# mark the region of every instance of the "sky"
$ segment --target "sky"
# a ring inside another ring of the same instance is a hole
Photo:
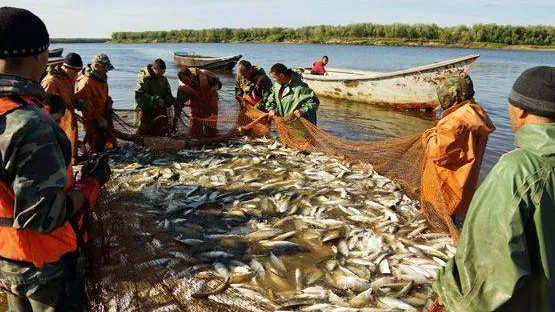
[[[132,31],[215,28],[224,27],[240,28],[259,27],[294,27],[310,25],[347,25],[353,23],[373,23],[388,24],[397,22],[408,23],[435,23],[440,26],[461,25],[471,25],[479,23],[490,23],[520,25],[555,25],[555,0],[388,0],[264,0],[182,0],[176,1],[160,0],[0,0],[0,6],[15,6],[29,9],[44,20],[52,38],[109,38],[113,31]]]

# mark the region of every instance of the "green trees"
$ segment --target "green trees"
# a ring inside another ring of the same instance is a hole
[[[294,28],[254,28],[244,29],[218,28],[195,30],[152,31],[142,32],[112,32],[112,41],[117,42],[255,42],[281,42],[285,41],[298,42],[372,42],[377,39],[384,40],[397,39],[402,42],[406,41],[433,42],[448,44],[488,43],[512,45],[527,45],[550,46],[555,45],[555,26],[521,26],[486,24],[479,24],[469,27],[464,25],[444,27],[440,27],[435,24],[409,24],[397,23],[385,25],[366,23],[360,23],[344,26],[319,25]]]

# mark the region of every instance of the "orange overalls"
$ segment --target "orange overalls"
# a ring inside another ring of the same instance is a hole
[[[466,214],[472,198],[477,188],[479,173],[489,134],[495,130],[495,126],[481,106],[473,101],[465,101],[446,110],[443,114],[441,119],[435,127],[427,130],[421,138],[425,149],[424,157],[424,165],[421,184],[422,185],[421,200],[424,205],[429,204],[433,206],[435,210],[450,216]]]
[[[199,82],[198,88],[181,83],[178,89],[178,99],[179,105],[176,105],[176,116],[181,115],[181,110],[184,104],[184,98],[189,98],[190,118],[190,127],[189,131],[192,136],[202,136],[211,137],[215,136],[217,132],[218,106],[219,96],[217,91],[209,85],[207,74],[198,70],[197,75]]]
[[[117,147],[117,141],[109,129],[102,129],[97,121],[98,117],[102,117],[107,120],[110,128],[112,117],[112,102],[111,98],[108,94],[108,85],[106,81],[102,81],[88,76],[84,74],[80,74],[76,83],[76,87],[75,98],[85,100],[85,106],[83,110],[84,128],[86,132],[84,142],[89,147],[88,152],[93,153],[98,152]]]

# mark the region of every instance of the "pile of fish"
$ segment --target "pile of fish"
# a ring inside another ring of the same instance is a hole
[[[155,155],[140,147],[125,147],[112,154],[113,181],[109,192],[135,193],[135,203],[132,213],[138,217],[153,220],[151,227],[140,226],[135,222],[135,231],[145,242],[145,254],[157,256],[137,265],[139,269],[154,265],[162,273],[157,275],[176,293],[187,287],[187,300],[211,301],[224,304],[231,298],[244,298],[243,309],[260,311],[420,311],[434,300],[431,286],[437,271],[456,251],[451,239],[446,233],[435,233],[429,230],[418,209],[418,204],[404,195],[397,184],[366,167],[352,165],[319,153],[308,153],[286,148],[274,139],[242,139],[208,148],[183,150],[173,155]],[[188,266],[186,270],[176,264],[184,260]],[[164,240],[154,236],[154,232],[163,233]],[[178,309],[178,304],[163,310]]]

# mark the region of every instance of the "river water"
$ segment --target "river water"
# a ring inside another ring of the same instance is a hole
[[[509,123],[507,111],[507,97],[512,85],[521,72],[528,68],[539,65],[555,66],[555,52],[539,51],[520,51],[446,48],[402,47],[296,44],[230,44],[64,44],[64,53],[77,52],[89,63],[95,53],[103,53],[108,54],[117,70],[109,72],[109,86],[116,108],[132,108],[134,104],[134,88],[138,70],[156,58],[163,58],[168,64],[167,74],[175,94],[178,83],[176,76],[177,69],[172,60],[172,52],[177,51],[185,51],[214,56],[225,56],[241,54],[252,63],[263,67],[267,72],[273,64],[279,62],[291,67],[307,67],[323,55],[328,55],[330,59],[328,66],[377,71],[394,71],[454,58],[471,54],[481,54],[470,73],[476,90],[475,99],[484,106],[497,128],[490,138],[482,168],[482,178],[491,168],[502,154],[512,149],[514,136]],[[424,114],[406,111],[400,112],[370,105],[321,98],[321,104],[318,114],[318,125],[336,136],[357,140],[373,140],[389,137],[395,137],[418,132],[433,126],[434,120]],[[220,95],[231,100],[235,78],[231,73],[222,77],[224,86]]]

